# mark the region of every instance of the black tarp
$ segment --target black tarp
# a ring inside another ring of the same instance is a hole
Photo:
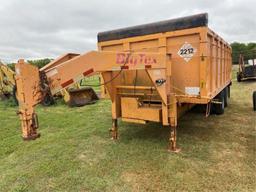
[[[102,32],[98,33],[98,42],[102,42],[106,41],[115,40],[132,37],[146,35],[158,33],[162,33],[167,32],[184,29],[199,27],[204,26],[208,26],[208,14],[206,13],[202,13],[204,14],[199,14],[185,17],[179,18],[153,23],[135,26],[133,27],[124,28],[110,31]]]

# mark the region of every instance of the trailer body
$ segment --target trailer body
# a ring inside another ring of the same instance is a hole
[[[133,52],[146,52],[159,53],[171,55],[170,69],[171,73],[170,79],[168,86],[167,96],[174,95],[177,102],[177,114],[175,118],[180,116],[194,104],[208,104],[223,90],[231,84],[231,68],[232,64],[231,55],[231,48],[228,43],[224,41],[221,37],[207,27],[208,19],[207,13],[194,16],[138,26],[101,33],[98,34],[98,47],[100,51]],[[122,83],[120,81],[119,92],[124,94],[121,97],[121,117],[125,120],[137,122],[143,122],[149,120],[161,122],[168,124],[176,125],[163,120],[165,114],[163,113],[166,109],[160,109],[160,115],[157,115],[159,112],[155,110],[155,114],[147,113],[145,118],[141,113],[134,113],[134,108],[139,105],[135,100],[142,100],[143,97],[148,100],[143,94],[148,92],[149,88],[154,86],[146,71],[128,71],[121,74]],[[103,97],[109,94],[103,86],[102,93]],[[142,96],[136,97],[134,89],[138,93],[142,93]],[[161,97],[155,96],[155,101],[161,101]],[[168,107],[167,111],[174,110]],[[129,62],[132,66],[133,61]],[[168,119],[170,115],[164,118]],[[134,83],[136,80],[136,86]],[[167,112],[170,114],[173,112]]]

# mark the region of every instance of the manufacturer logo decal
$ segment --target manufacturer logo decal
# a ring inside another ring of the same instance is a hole
[[[146,65],[150,65],[158,63],[157,62],[156,58],[150,56],[144,55],[146,54],[133,55],[129,53],[118,53],[116,59],[116,64],[122,65],[126,64],[132,66],[134,66],[138,64]]]
[[[178,55],[183,58],[186,62],[189,62],[196,52],[198,50],[195,48],[190,44],[186,42],[185,42],[178,52]]]

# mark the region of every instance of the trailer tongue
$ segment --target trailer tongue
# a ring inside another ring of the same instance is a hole
[[[134,53],[114,52],[106,51],[102,52],[92,51],[63,62],[62,64],[48,70],[45,70],[43,74],[44,78],[42,78],[42,72],[36,67],[26,63],[22,60],[19,60],[18,64],[16,64],[16,72],[17,90],[20,109],[19,110],[20,119],[22,123],[23,138],[26,140],[34,139],[40,136],[37,130],[38,127],[37,116],[35,112],[34,107],[44,99],[46,95],[53,95],[71,86],[85,77],[88,77],[100,72],[102,75],[111,98],[112,102],[112,107],[113,129],[111,129],[112,135],[114,139],[117,139],[117,119],[120,115],[120,98],[117,94],[117,88],[120,83],[120,74],[125,71],[143,70],[147,72],[153,84],[152,85],[159,94],[164,105],[167,106],[167,96],[166,92],[167,88],[163,82],[161,86],[155,83],[160,79],[164,79],[169,81],[170,75],[170,70],[168,66],[170,66],[170,58],[168,55],[157,53]],[[94,100],[94,94],[89,96]],[[119,59],[121,55],[124,60]],[[160,119],[160,113],[157,118]],[[159,112],[159,108],[155,110]]]

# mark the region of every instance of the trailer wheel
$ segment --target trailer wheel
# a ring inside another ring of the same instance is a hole
[[[214,104],[214,110],[215,114],[219,115],[224,114],[225,103],[224,99],[225,101],[224,97],[225,99],[225,92],[224,90],[220,92],[215,98],[220,102],[222,103],[220,104]]]
[[[228,105],[228,96],[229,92],[228,94],[229,91],[227,86],[223,91],[224,93],[224,107],[227,107]]]
[[[228,98],[232,97],[231,96],[230,84],[228,87]]]
[[[255,112],[256,110],[256,91],[254,91],[253,94],[253,108]]]

